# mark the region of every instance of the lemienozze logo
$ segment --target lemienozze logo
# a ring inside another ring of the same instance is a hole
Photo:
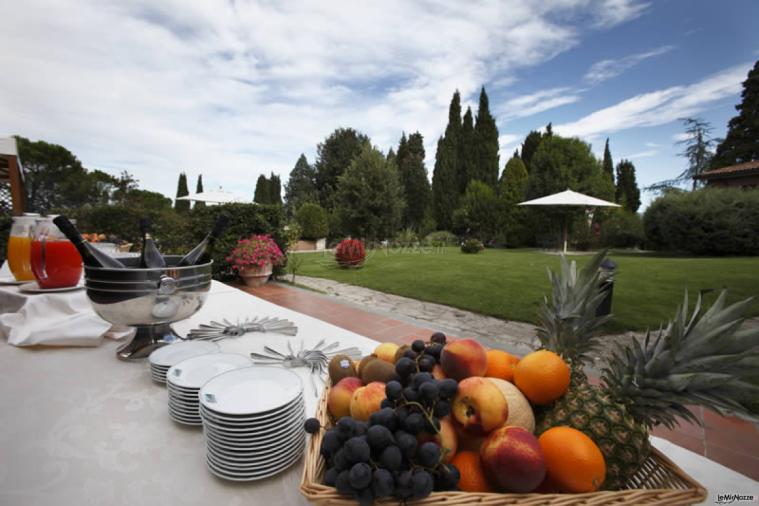
[[[735,503],[740,502],[757,502],[757,495],[729,494],[718,494],[716,504],[722,505]]]

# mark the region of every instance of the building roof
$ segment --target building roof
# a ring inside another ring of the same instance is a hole
[[[752,161],[716,169],[709,170],[695,176],[696,179],[703,179],[707,180],[712,179],[720,179],[740,177],[757,174],[759,174],[759,160]]]

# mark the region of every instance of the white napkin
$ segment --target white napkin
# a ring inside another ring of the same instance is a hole
[[[43,294],[26,294],[21,292],[15,286],[1,286],[0,291],[0,334],[7,339],[8,343],[17,346],[49,345],[54,346],[98,346],[104,337],[119,339],[133,333],[132,329],[114,327],[95,314],[83,290],[70,292]]]

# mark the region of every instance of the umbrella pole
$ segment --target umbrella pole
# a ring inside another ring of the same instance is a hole
[[[563,229],[563,251],[565,255],[567,252],[568,233],[568,229],[566,221],[565,221]]]

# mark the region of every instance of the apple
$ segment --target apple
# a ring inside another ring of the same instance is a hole
[[[328,412],[337,420],[344,416],[350,416],[350,407],[352,398],[355,391],[364,386],[363,381],[356,377],[352,376],[343,378],[330,389],[327,400]]]
[[[460,381],[466,378],[474,376],[484,376],[487,370],[487,358],[485,349],[478,341],[471,339],[463,339],[451,342],[445,345],[441,353],[440,362],[443,373],[448,377]]]
[[[487,378],[479,377],[469,377],[459,382],[458,392],[452,403],[452,416],[459,425],[464,433],[476,436],[483,436],[504,424],[509,417],[509,408],[508,403],[500,389]]]
[[[546,468],[544,456],[537,438],[532,434],[523,428],[507,426],[498,429],[489,435],[483,443],[480,452],[481,461],[488,480],[500,490],[508,492],[525,493],[535,490],[543,483],[546,475]]]

